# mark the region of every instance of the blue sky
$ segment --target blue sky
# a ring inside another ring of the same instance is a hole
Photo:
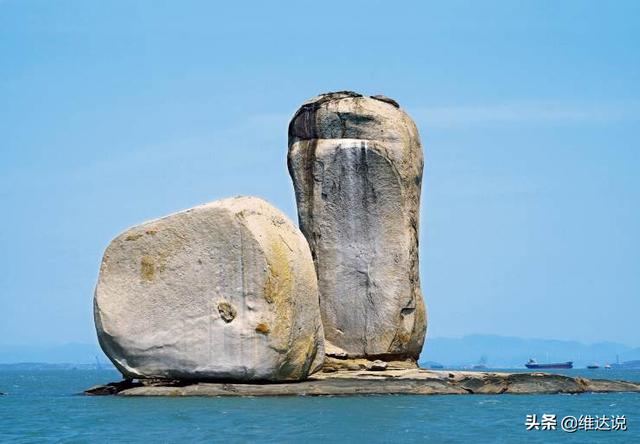
[[[421,234],[421,271],[432,336],[458,336],[474,333],[580,340],[585,342],[614,341],[640,346],[637,324],[640,311],[640,150],[638,132],[640,120],[640,3],[632,1],[336,2],[284,2],[36,1],[0,0],[0,314],[0,344],[93,342],[92,294],[103,250],[116,234],[139,222],[219,198],[242,194],[258,195],[277,205],[295,220],[295,201],[286,168],[286,126],[293,112],[306,99],[321,92],[347,89],[393,97],[414,117],[422,134],[425,156]]]

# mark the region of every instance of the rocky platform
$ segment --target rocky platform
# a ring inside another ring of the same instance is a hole
[[[574,394],[592,392],[598,393],[611,392],[640,392],[640,384],[622,381],[590,379],[545,373],[472,372],[466,371],[436,371],[414,368],[403,369],[387,369],[383,371],[367,370],[347,370],[343,369],[315,374],[305,381],[286,383],[252,383],[175,381],[157,380],[124,381],[93,387],[84,392],[88,395],[155,396],[303,396],[397,394],[432,395],[457,394],[550,394],[563,393]]]

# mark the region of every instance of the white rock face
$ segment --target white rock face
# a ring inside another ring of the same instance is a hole
[[[263,200],[248,196],[218,201],[145,223],[128,230],[112,241],[104,254],[94,300],[95,321],[100,345],[119,370],[129,378],[148,378],[260,380],[300,380],[320,368],[324,358],[323,333],[319,311],[316,275],[308,245],[303,235],[282,213]]]
[[[310,245],[318,276],[320,303],[328,354],[345,357],[380,357],[384,359],[417,359],[423,345],[426,329],[426,315],[420,287],[418,265],[418,228],[420,193],[423,167],[423,155],[417,128],[409,116],[393,100],[379,96],[368,98],[352,92],[341,92],[322,95],[307,101],[297,112],[290,123],[288,162],[296,194],[300,226]]]

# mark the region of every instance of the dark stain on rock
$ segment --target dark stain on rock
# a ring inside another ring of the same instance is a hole
[[[406,307],[401,309],[401,314],[403,317],[411,314],[415,312],[415,307]]]
[[[400,108],[400,106],[398,102],[386,96],[382,95],[372,95],[371,98],[390,104],[396,108]]]
[[[292,119],[289,126],[288,132],[290,139],[295,138],[299,140],[306,140],[318,138],[316,120],[316,114],[319,108],[328,102],[341,100],[347,98],[353,98],[362,97],[362,95],[351,91],[339,91],[337,92],[326,93],[319,96],[314,100],[305,104],[300,107]]]
[[[232,305],[225,301],[220,301],[217,307],[221,318],[227,323],[229,323],[234,320],[237,314],[236,309]]]

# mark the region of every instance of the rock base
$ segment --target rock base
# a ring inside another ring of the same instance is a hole
[[[327,373],[319,373],[302,382],[282,383],[255,383],[251,384],[237,383],[152,380],[126,381],[93,387],[84,392],[88,395],[151,396],[317,396],[397,394],[432,395],[457,394],[546,394],[567,393],[572,394],[592,392],[640,392],[640,384],[622,381],[590,379],[543,373],[470,372],[460,371],[434,371],[415,368],[413,369],[388,369],[383,371],[369,370],[337,370]]]

